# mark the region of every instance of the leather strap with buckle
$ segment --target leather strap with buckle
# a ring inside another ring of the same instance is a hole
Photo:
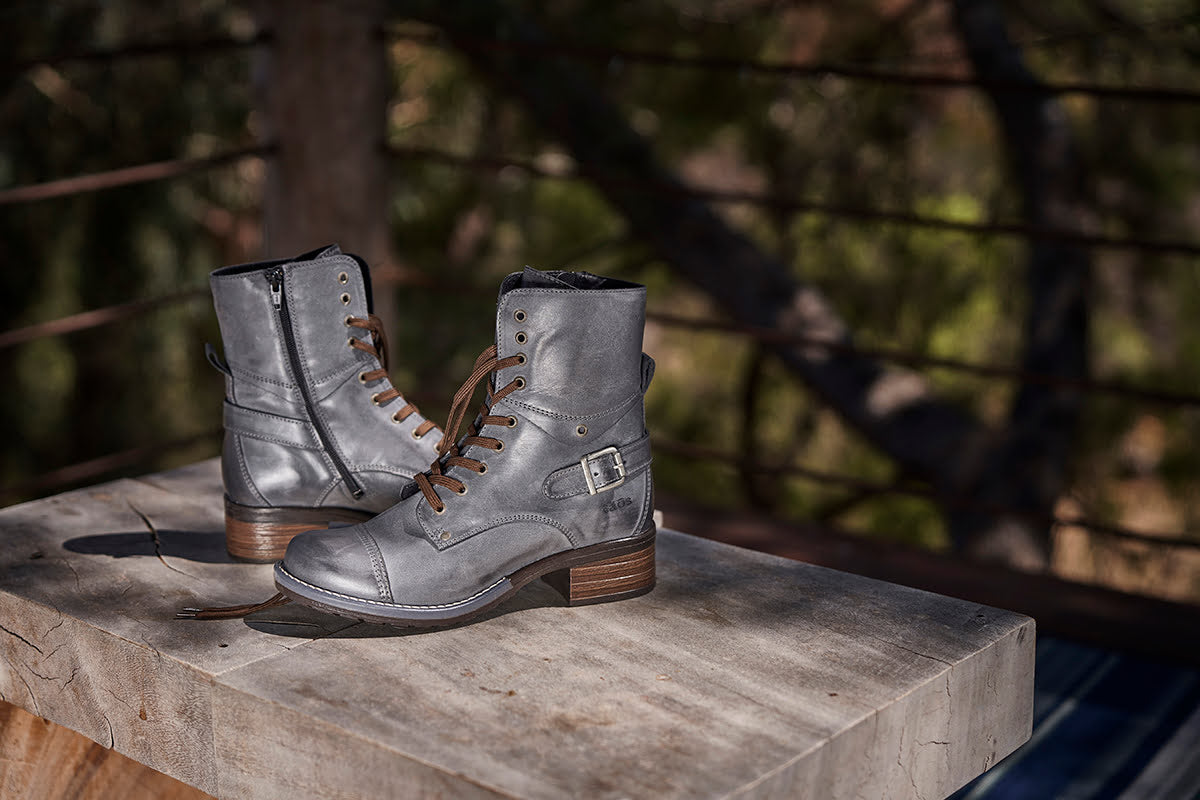
[[[636,441],[620,447],[610,446],[583,456],[578,463],[557,470],[549,475],[543,485],[545,495],[553,499],[563,499],[585,494],[594,495],[613,490],[625,483],[626,479],[635,476],[646,469],[650,463],[650,447],[648,435]]]

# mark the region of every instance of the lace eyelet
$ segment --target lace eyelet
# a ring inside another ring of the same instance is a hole
[[[504,442],[502,441],[498,441],[498,445],[495,450],[495,452],[502,452],[504,449]]]
[[[486,462],[480,462],[480,467],[477,474],[483,475],[487,473],[488,469]]]
[[[346,272],[341,272],[338,276],[339,283],[344,284],[348,284],[349,277]]]
[[[442,541],[446,541],[450,539],[451,535],[449,531],[441,531],[439,538]]]
[[[527,314],[523,309],[519,309],[514,312],[514,317],[515,321],[520,322],[524,322],[527,318]]]
[[[415,440],[421,440],[424,436],[424,434],[419,434],[415,428],[411,433],[412,438]],[[396,420],[394,421],[398,422],[401,420]],[[394,414],[393,417],[394,419]]]
[[[517,391],[526,388],[526,382],[525,378],[521,376],[517,376],[513,382]]]
[[[366,377],[367,373],[365,372],[361,372],[358,377],[359,382],[365,385],[369,381]]]
[[[516,417],[511,415],[507,417],[507,427],[511,428],[515,428],[519,422]]]
[[[350,328],[353,324],[354,319],[355,319],[353,315],[347,315],[344,320],[344,325]]]
[[[371,400],[373,404],[377,406],[380,405],[379,399],[380,393],[376,393],[371,396]]]
[[[517,361],[517,365],[523,365],[527,363],[527,359],[525,353],[519,353],[516,355]]]
[[[398,424],[402,422],[402,420],[397,417],[398,412],[391,415],[391,418],[392,422]]]
[[[456,490],[456,494],[460,495],[460,496],[468,494],[468,488],[465,482],[462,486],[461,490]]]
[[[340,298],[342,303],[347,306],[351,301],[351,296],[347,293],[343,293]]]
[[[576,429],[577,435],[581,436],[586,436],[588,429],[586,425],[579,425]]]
[[[356,338],[352,336],[348,338],[347,342],[347,346],[352,347],[354,347],[354,342],[355,344]]]
[[[524,331],[520,331],[515,334],[514,340],[519,344],[524,344],[529,340],[527,335]]]
[[[446,505],[445,507],[444,503],[440,510],[438,509],[434,509],[434,513],[438,515],[440,515],[444,514],[446,510]],[[448,538],[450,537],[445,537]]]

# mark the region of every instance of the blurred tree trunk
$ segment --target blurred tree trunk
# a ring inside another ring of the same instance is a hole
[[[983,505],[1018,509],[1029,516],[1002,517],[950,510],[951,535],[961,548],[978,557],[1003,559],[1031,569],[1045,567],[1050,552],[1047,526],[1029,521],[1050,514],[1068,482],[1070,451],[1084,396],[1081,391],[1025,382],[1016,394],[1005,429],[999,431],[975,470],[965,475],[963,490]],[[1020,188],[1025,221],[1033,226],[1079,231],[1087,217],[1081,165],[1065,111],[1054,96],[1044,91],[990,89],[989,93]],[[1088,250],[1044,240],[1031,240],[1026,275],[1028,302],[1022,366],[1026,371],[1072,379],[1085,378],[1088,371],[1088,287],[1092,263]],[[982,78],[1037,87],[1041,84],[1022,62],[1020,52],[1009,39],[999,7],[991,0],[956,0],[953,17],[976,74]]]
[[[264,138],[277,144],[277,155],[269,160],[264,213],[264,248],[268,257],[286,257],[333,242],[365,258],[383,279],[392,271],[383,268],[390,263],[387,211],[389,167],[383,152],[389,91],[386,54],[380,34],[385,8],[381,0],[356,0],[351,11],[326,0],[259,0],[255,8],[259,27],[273,34],[273,47],[264,48],[254,78]],[[389,326],[396,322],[394,293],[386,286],[374,286],[375,310]]]

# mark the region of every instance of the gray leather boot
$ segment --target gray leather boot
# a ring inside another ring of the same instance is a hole
[[[650,592],[655,582],[653,491],[643,397],[653,375],[653,361],[641,351],[645,311],[645,289],[639,285],[583,273],[541,272],[527,268],[502,282],[496,320],[496,343],[481,354],[472,374],[456,395],[436,460],[406,488],[403,499],[381,515],[358,525],[304,533],[293,539],[274,573],[279,592],[297,602],[345,616],[405,626],[447,625],[477,615],[540,576],[558,589],[572,605],[621,599]],[[487,398],[463,439],[454,441],[478,382],[488,379]]]
[[[237,558],[271,562],[282,557],[289,539],[297,533],[334,522],[358,522],[393,505],[413,473],[426,469],[437,448],[438,430],[389,384],[382,324],[371,312],[370,274],[365,263],[334,245],[290,259],[223,267],[209,277],[228,365],[208,349],[209,360],[226,374],[222,468],[225,490],[227,548]]]

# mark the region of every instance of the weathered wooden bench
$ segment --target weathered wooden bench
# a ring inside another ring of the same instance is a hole
[[[659,586],[648,596],[612,604],[567,609],[554,591],[537,582],[474,625],[413,634],[286,606],[234,621],[176,621],[173,613],[186,605],[234,604],[270,596],[270,566],[234,563],[224,554],[220,477],[216,461],[82,490],[0,510],[0,696],[218,797],[815,797],[943,797],[1017,748],[1031,733],[1035,625],[1028,617],[666,531],[659,532]]]

